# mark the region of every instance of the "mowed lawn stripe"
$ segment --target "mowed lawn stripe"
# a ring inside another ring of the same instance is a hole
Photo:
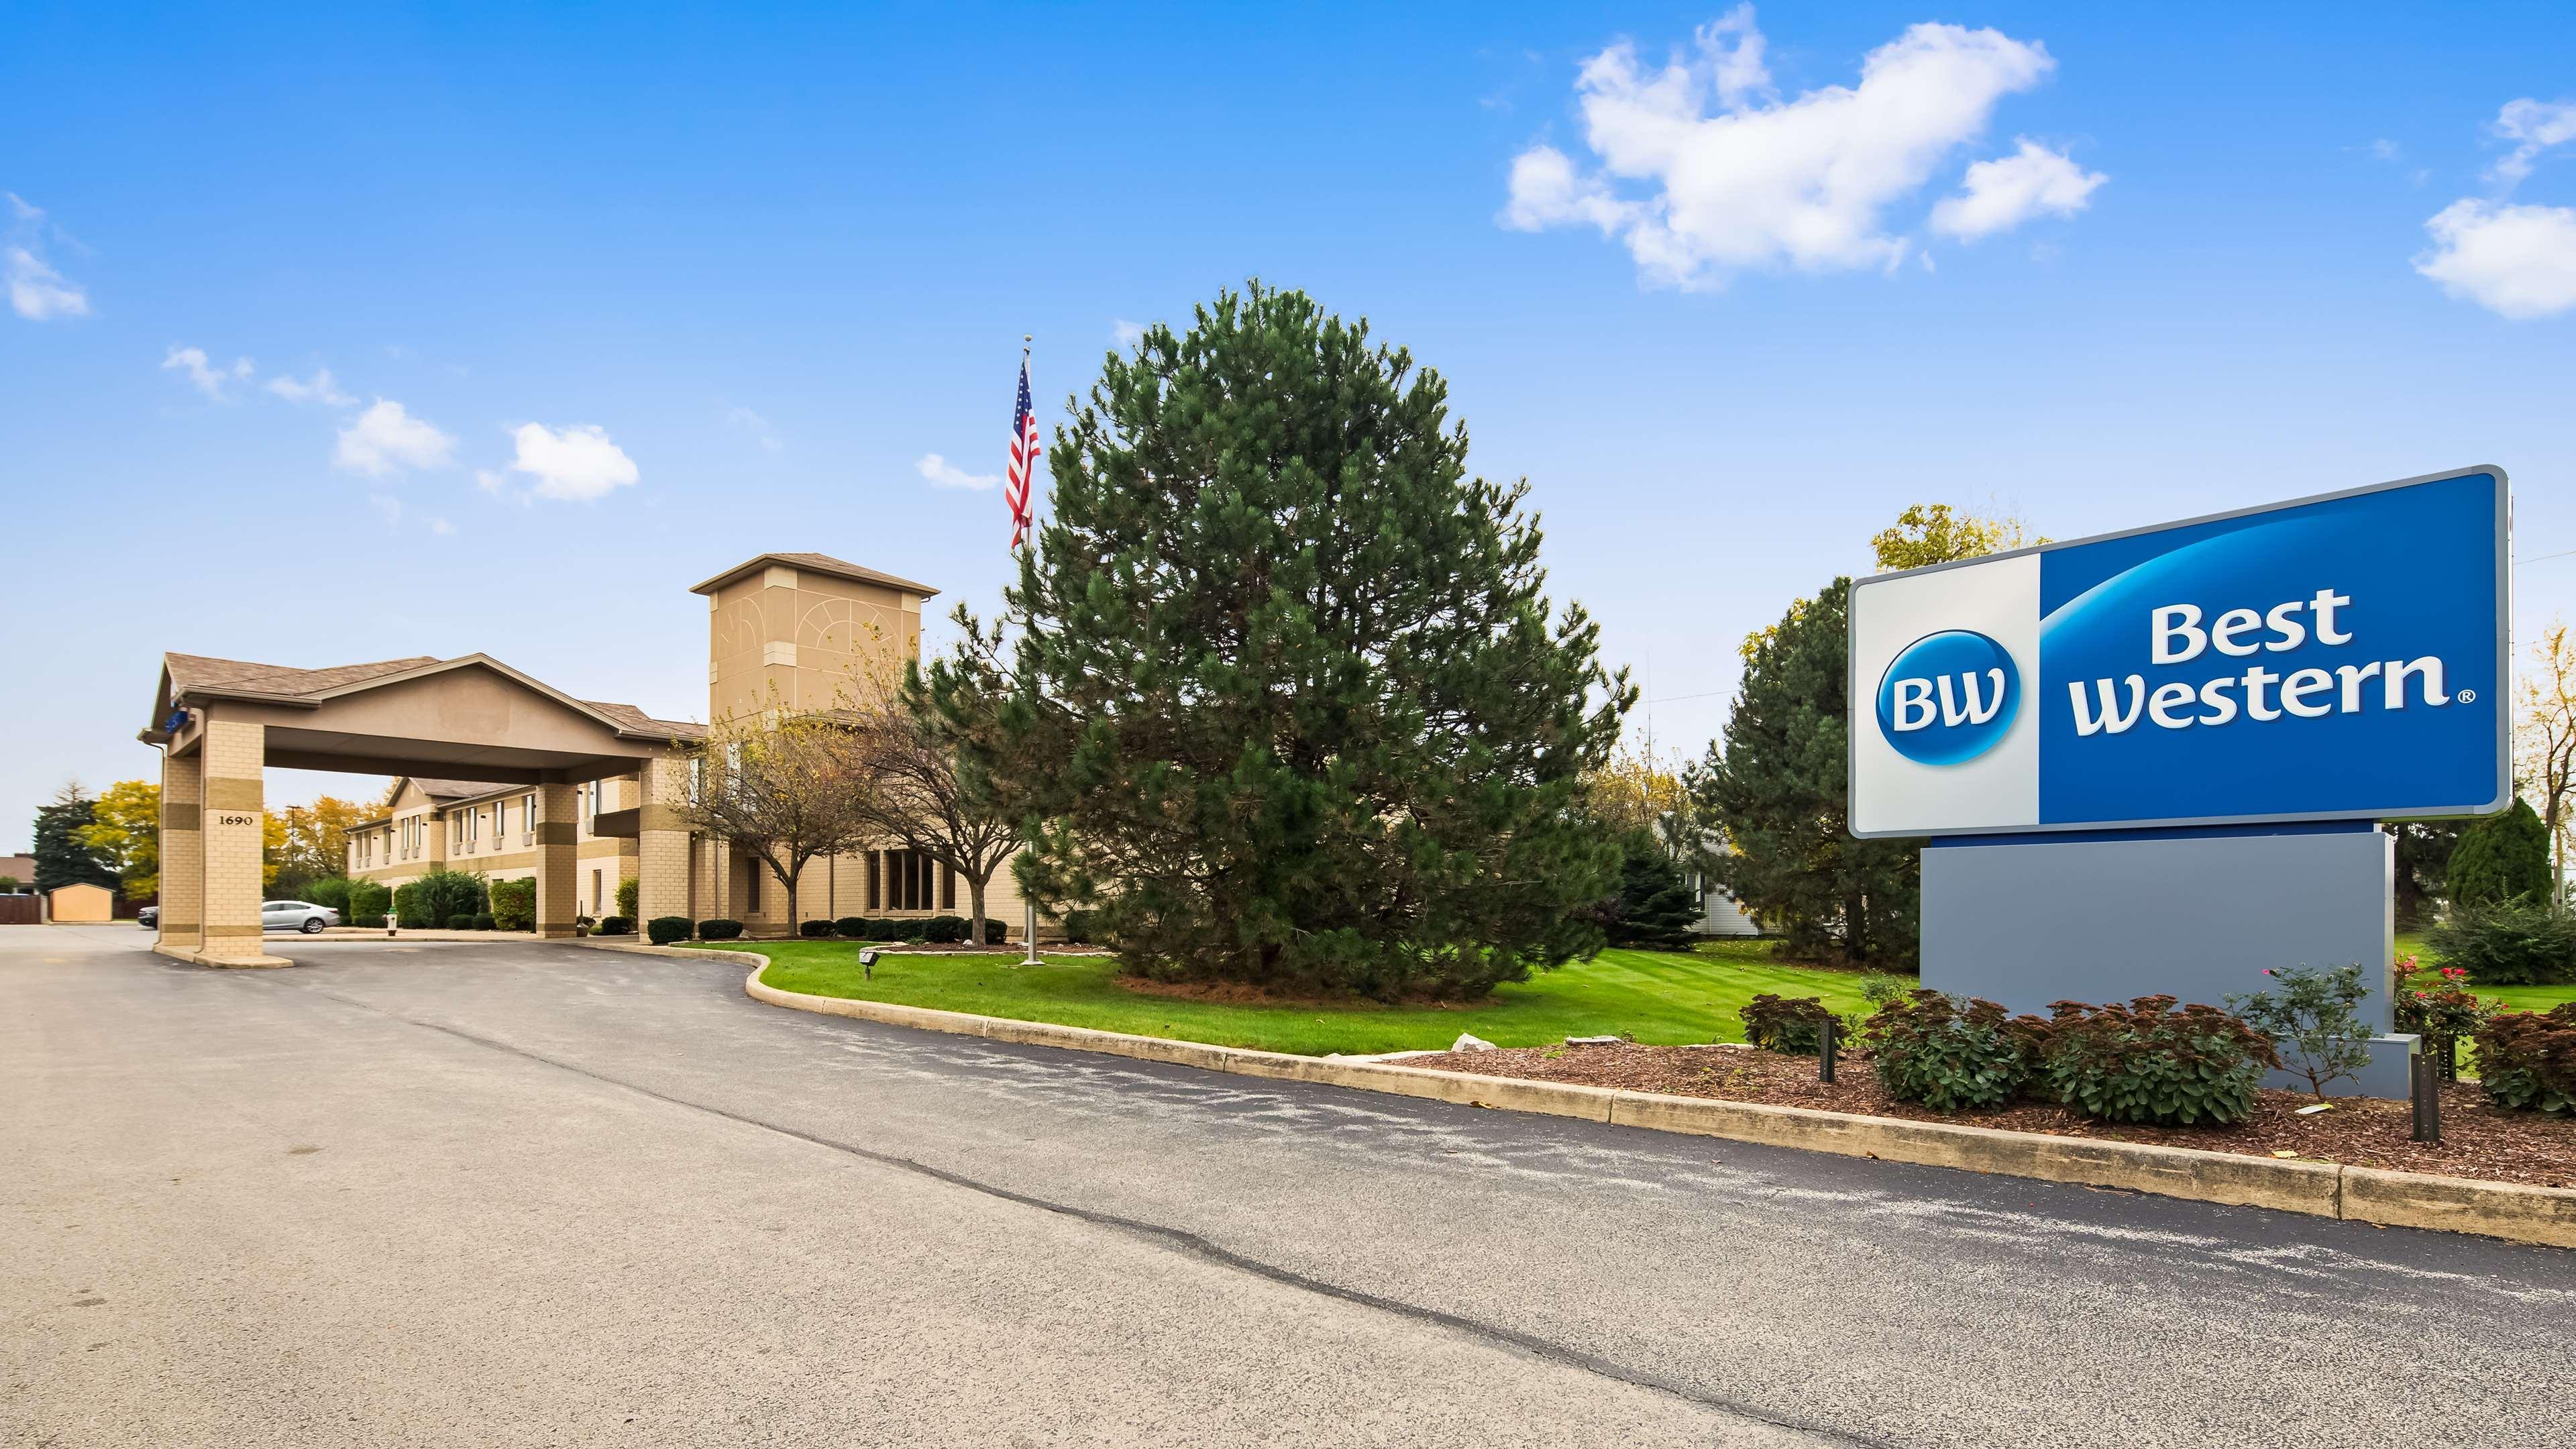
[[[1366,1054],[1447,1047],[1463,1031],[1505,1046],[1543,1045],[1571,1036],[1630,1034],[1640,1042],[1664,1044],[1742,1040],[1738,1009],[1759,993],[1817,997],[1839,1012],[1862,1006],[1858,974],[1777,963],[1770,942],[1718,942],[1691,953],[1618,950],[1498,988],[1487,1000],[1455,1005],[1302,1004],[1217,1001],[1140,991],[1118,979],[1114,961],[1104,957],[1049,957],[1041,967],[1021,967],[1015,954],[881,954],[872,976],[862,972],[854,942],[721,943],[771,957],[764,981],[784,990],[1301,1054]]]

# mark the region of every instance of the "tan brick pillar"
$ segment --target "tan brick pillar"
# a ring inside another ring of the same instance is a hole
[[[728,919],[727,909],[730,899],[731,852],[728,843],[718,838],[706,837],[699,842],[697,881],[693,908],[701,919]]]
[[[265,963],[271,960],[262,947],[261,905],[263,900],[264,726],[209,718],[204,726],[199,753],[203,792],[201,815],[203,961]]]
[[[536,824],[535,933],[539,938],[568,938],[575,934],[578,857],[575,788],[568,784],[539,784],[534,791],[538,796],[538,816]]]
[[[181,757],[164,752],[160,802],[158,944],[193,950],[202,945],[204,855],[200,832],[203,795],[202,751]]]
[[[638,912],[644,921],[664,916],[687,916],[690,910],[692,865],[689,826],[678,810],[686,798],[687,763],[674,755],[647,760],[639,773]]]

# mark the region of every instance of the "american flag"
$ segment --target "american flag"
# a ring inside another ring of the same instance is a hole
[[[1021,547],[1031,527],[1030,493],[1032,472],[1039,445],[1038,425],[1034,416],[1030,383],[1028,354],[1024,348],[1023,366],[1020,371],[1005,490],[1005,501],[1011,512],[1013,529],[1010,547],[1015,550]]]

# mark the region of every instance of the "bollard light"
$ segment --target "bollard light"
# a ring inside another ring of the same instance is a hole
[[[2412,1141],[2436,1144],[2441,1141],[2439,1064],[2432,1055],[2420,1052],[2411,1059],[2412,1110],[2413,1124]]]
[[[1819,1078],[1821,1083],[1831,1084],[1835,1082],[1838,1040],[1838,1021],[1829,1014],[1820,1024],[1818,1030]]]

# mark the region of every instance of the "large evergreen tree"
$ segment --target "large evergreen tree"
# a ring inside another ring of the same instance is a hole
[[[1730,850],[1711,854],[1705,863],[1713,876],[1767,930],[1783,934],[1790,954],[1911,967],[1916,957],[1920,846],[1912,840],[1854,840],[1848,831],[1847,579],[1837,579],[1814,599],[1796,601],[1779,623],[1754,634],[1745,644],[1746,666],[1723,738],[1692,773],[1692,787],[1702,813],[1723,828]]]
[[[1199,308],[1186,335],[1155,326],[1128,357],[1115,354],[1048,452],[1054,508],[1006,595],[1008,698],[991,730],[960,729],[967,777],[1014,800],[1032,841],[1018,868],[1023,885],[1053,907],[1088,906],[1130,969],[1156,978],[1240,981],[1293,990],[1472,994],[1595,950],[1601,938],[1584,910],[1611,886],[1619,849],[1577,809],[1583,773],[1605,762],[1634,692],[1597,662],[1596,627],[1577,605],[1556,611],[1543,594],[1536,521],[1520,512],[1527,483],[1496,484],[1466,475],[1467,432],[1449,419],[1444,381],[1298,294],[1253,286]],[[958,682],[931,670],[934,698]]]
[[[2447,870],[2449,900],[2456,905],[2490,905],[2527,897],[2536,901],[2549,901],[2550,845],[2547,828],[2528,802],[2518,797],[2507,811],[2479,821],[2463,832],[2450,857]]]

